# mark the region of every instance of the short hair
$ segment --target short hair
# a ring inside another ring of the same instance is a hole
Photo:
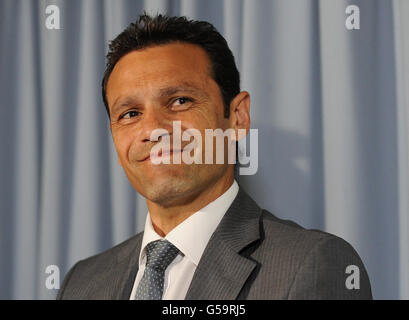
[[[235,63],[234,57],[225,39],[216,29],[212,24],[202,21],[188,20],[185,16],[175,17],[170,17],[165,15],[159,14],[155,16],[150,16],[145,13],[139,16],[139,20],[131,24],[113,40],[109,44],[106,67],[102,82],[102,94],[104,103],[109,117],[110,115],[106,94],[106,88],[109,77],[117,62],[126,54],[133,51],[174,42],[180,42],[194,44],[200,46],[207,54],[209,58],[211,66],[211,76],[215,81],[219,87],[222,95],[224,107],[224,118],[230,117],[230,104],[232,100],[240,91],[240,79],[239,72]]]

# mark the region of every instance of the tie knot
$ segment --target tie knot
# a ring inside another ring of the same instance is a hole
[[[176,257],[179,251],[173,244],[166,240],[156,240],[147,244],[146,249],[147,258],[146,267],[156,269],[163,270],[163,272]]]

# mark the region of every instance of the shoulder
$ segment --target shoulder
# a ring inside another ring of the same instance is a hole
[[[137,257],[139,251],[138,249],[142,241],[143,233],[140,233],[107,250],[83,260],[78,261],[69,271],[66,275],[57,296],[57,299],[65,299],[70,296],[77,298],[87,294],[87,292],[96,291],[92,286],[97,286],[106,287],[106,281],[113,281],[113,279],[117,273],[118,267],[121,263],[123,261],[132,257]]]
[[[333,234],[319,230],[313,229],[306,229],[295,222],[291,220],[280,219],[268,211],[263,209],[261,215],[261,222],[262,236],[265,242],[270,246],[283,247],[287,250],[289,249],[296,254],[302,256],[312,250],[316,246],[333,243],[341,247],[345,248],[346,251],[351,251],[356,252],[348,242],[341,238]]]
[[[100,253],[82,260],[77,263],[77,269],[83,269],[96,270],[100,267],[104,266],[106,269],[106,266],[112,264],[116,263],[122,259],[128,257],[142,239],[143,234],[142,232],[122,242],[115,246]]]
[[[280,274],[276,281],[286,288],[286,297],[290,299],[346,299],[350,298],[367,299],[372,297],[368,274],[360,257],[352,245],[340,237],[324,231],[306,229],[290,220],[281,220],[266,210],[262,210],[261,217],[261,223],[262,240],[258,249],[255,253],[263,264],[266,270],[277,270]],[[358,270],[358,279],[360,283],[359,290],[350,290],[345,286],[350,270]],[[279,282],[284,279],[286,284]]]

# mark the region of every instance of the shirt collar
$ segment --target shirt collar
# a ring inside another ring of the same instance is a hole
[[[166,239],[178,248],[182,254],[188,258],[197,266],[210,238],[218,225],[237,195],[239,187],[235,179],[228,190],[212,202],[189,217],[168,233],[165,238],[157,234],[153,227],[149,212],[148,213],[146,219],[144,232],[139,259],[139,265],[141,266],[145,253],[146,244],[157,240]]]

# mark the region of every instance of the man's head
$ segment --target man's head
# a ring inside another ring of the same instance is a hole
[[[204,129],[249,129],[249,95],[245,92],[240,93],[239,76],[233,56],[224,39],[211,24],[204,22],[190,21],[183,17],[167,17],[160,15],[153,18],[143,14],[137,23],[131,25],[110,43],[107,66],[102,85],[104,102],[110,119],[113,138],[118,154],[118,158],[134,188],[149,200],[165,206],[175,204],[195,196],[221,178],[232,174],[234,166],[226,162],[222,164],[184,164],[156,165],[146,158],[156,142],[149,139],[153,130],[161,128],[167,130],[172,141],[173,137],[173,121],[181,121],[182,133],[191,127],[199,130],[204,139]]]
[[[175,42],[181,42],[194,44],[200,46],[207,54],[210,61],[210,68],[209,72],[218,85],[222,94],[225,110],[224,116],[229,118],[229,106],[231,101],[240,91],[240,79],[238,70],[235,63],[233,55],[222,35],[208,22],[188,20],[186,17],[171,17],[160,15],[153,17],[145,14],[140,16],[139,21],[132,23],[110,43],[109,50],[107,57],[108,60],[102,83],[102,90],[103,100],[109,116],[109,110],[108,103],[106,99],[106,88],[109,77],[116,64],[123,56],[132,51]]]

